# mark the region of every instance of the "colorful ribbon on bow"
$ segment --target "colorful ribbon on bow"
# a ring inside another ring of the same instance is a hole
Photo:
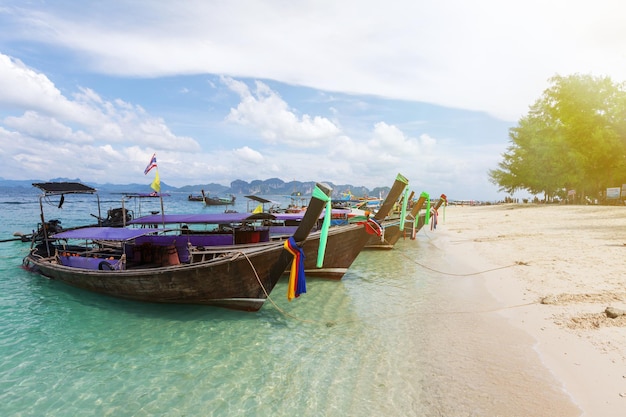
[[[291,267],[287,295],[289,301],[300,296],[301,293],[306,293],[306,282],[304,268],[304,252],[302,248],[298,246],[294,238],[290,237],[284,244],[284,248],[292,254],[294,258]]]
[[[367,221],[361,222],[356,223],[359,224],[363,224],[366,232],[372,235],[376,235],[380,237],[383,235],[384,230],[382,226],[376,219],[372,218],[368,218]]]

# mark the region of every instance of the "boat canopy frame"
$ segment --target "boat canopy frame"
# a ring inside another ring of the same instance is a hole
[[[75,182],[45,182],[43,183],[32,183],[33,186],[43,191],[43,195],[52,195],[75,194],[94,194],[98,191],[94,188],[81,183]]]
[[[43,192],[39,197],[40,215],[44,241],[50,257],[49,248],[50,237],[47,230],[43,205],[43,200],[51,196],[61,195],[61,196],[58,206],[59,208],[64,204],[65,194],[88,194],[96,196],[98,211],[98,218],[101,218],[101,208],[100,199],[96,189],[85,184],[77,182],[45,182],[41,183],[31,183],[34,187],[39,189]]]

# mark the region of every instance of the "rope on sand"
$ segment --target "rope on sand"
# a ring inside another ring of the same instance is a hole
[[[330,321],[326,321],[307,319],[303,319],[287,312],[278,306],[273,300],[265,288],[253,264],[246,254],[242,252],[241,253],[248,261],[255,274],[256,278],[264,293],[268,301],[275,307],[278,312],[286,317],[302,322],[312,324],[321,324],[330,327],[340,324],[345,324],[357,320],[351,319]],[[517,266],[525,266],[529,264],[525,262],[518,261],[513,264],[472,273],[463,274],[449,273],[431,268],[414,260],[403,254],[406,258],[411,260],[414,263],[424,268],[437,273],[445,275],[462,277],[476,275]],[[493,312],[536,304],[537,302],[528,303],[504,307],[489,310],[479,311],[462,311],[440,312],[437,314],[460,314]],[[395,317],[393,316],[386,316],[387,319]]]
[[[462,277],[472,276],[495,271],[509,268],[517,266],[528,266],[529,263],[521,261],[517,261],[512,264],[508,265],[485,270],[471,273],[463,273],[463,274],[447,272],[435,269],[427,266],[415,260],[410,258],[407,255],[403,254],[401,255],[415,264],[425,269],[444,275]]]

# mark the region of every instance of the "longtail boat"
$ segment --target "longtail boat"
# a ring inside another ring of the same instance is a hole
[[[316,230],[311,233],[303,246],[304,254],[304,270],[307,275],[338,280],[342,278],[367,243],[371,236],[375,235],[379,236],[382,231],[380,224],[391,210],[408,184],[408,180],[399,173],[388,195],[374,217],[355,223],[348,223],[350,210],[332,209],[332,200],[326,201],[326,208],[319,217],[327,226],[316,224]],[[189,238],[191,244],[209,247],[213,245],[238,245],[246,243],[265,244],[270,241],[283,241],[308,209],[299,213],[225,213],[217,215],[155,215],[134,219],[131,224],[147,226],[160,223],[184,225],[216,223],[238,225],[233,227],[221,228],[221,232],[203,232]],[[345,225],[328,226],[333,220],[335,214],[340,214],[346,217]],[[255,219],[266,219],[260,226],[254,226],[251,221]],[[333,214],[329,217],[325,216],[328,211]],[[180,239],[179,244],[185,244],[185,240]],[[191,227],[189,234],[195,233]]]
[[[402,216],[398,215],[392,218],[385,219],[382,223],[382,231],[381,236],[372,236],[366,245],[366,249],[392,249],[400,237],[404,235],[406,227],[409,223],[412,226],[416,224],[415,218],[419,216],[420,211],[429,197],[427,193],[423,192],[415,203],[412,205],[411,210],[408,214]],[[413,195],[404,201],[410,201]],[[404,221],[400,220],[404,217]]]
[[[447,203],[447,197],[445,194],[441,194],[441,195],[437,202],[434,206],[430,207],[430,201],[428,201],[428,205],[426,209],[423,213],[420,213],[418,217],[413,216],[413,223],[411,233],[411,239],[415,239],[417,232],[422,229],[424,225],[429,224],[431,225],[431,230],[434,230],[436,228],[438,221],[438,211],[441,206]]]
[[[231,205],[235,204],[236,197],[231,194],[230,197],[212,197],[205,194],[204,190],[201,190],[201,196],[196,196],[192,194],[188,195],[188,201],[197,201],[204,202],[204,204],[208,206]]]
[[[426,224],[430,223],[436,225],[437,217],[437,211],[442,204],[446,201],[446,197],[443,193],[440,198],[434,206],[430,207],[430,198],[428,194],[423,192],[418,199],[413,205],[410,212],[404,217],[405,221],[403,222],[400,217],[388,219],[382,222],[382,232],[381,236],[372,236],[364,248],[369,249],[392,249],[399,239],[407,234],[410,229],[410,239],[415,239],[416,235],[422,228]],[[421,210],[426,203],[426,209],[422,214]]]
[[[329,228],[325,244],[318,242],[324,239],[322,231],[312,232],[304,246],[305,260],[305,272],[310,275],[338,280],[342,278],[362,250],[373,235],[378,238],[382,232],[381,223],[390,212],[408,185],[408,180],[402,175],[398,174],[391,189],[379,209],[373,217],[361,222],[337,226]]]
[[[177,247],[175,239],[181,234],[177,231],[170,237],[171,230],[156,225],[140,228],[87,227],[46,235],[41,243],[33,243],[29,253],[23,260],[22,265],[25,269],[78,288],[116,297],[147,302],[210,305],[246,311],[256,311],[260,309],[281,276],[294,259],[301,263],[301,248],[329,199],[331,189],[327,185],[318,183],[308,207],[296,230],[289,239],[261,244],[236,245],[211,247],[189,245],[183,248]],[[72,182],[68,185],[41,196],[40,201],[52,194],[64,198],[66,194],[93,193],[92,189],[86,190]],[[44,213],[41,209],[41,223],[45,224]]]

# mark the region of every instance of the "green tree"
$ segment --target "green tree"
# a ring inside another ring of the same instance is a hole
[[[609,77],[596,77],[578,74],[566,77],[556,76],[549,80],[552,85],[544,91],[543,96],[532,105],[528,114],[520,119],[517,126],[510,129],[509,136],[511,144],[503,155],[503,160],[496,169],[489,171],[490,181],[509,193],[519,190],[526,190],[534,194],[542,193],[549,199],[569,189],[575,189],[578,195],[597,195],[608,187],[621,185],[626,179],[626,94],[623,84],[614,84]]]

